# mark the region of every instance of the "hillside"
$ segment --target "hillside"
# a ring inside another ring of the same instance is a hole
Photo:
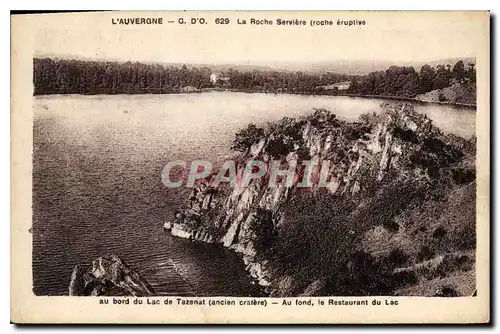
[[[175,67],[180,68],[184,65],[196,68],[208,68],[212,71],[226,71],[230,69],[241,71],[303,71],[315,73],[320,73],[329,72],[348,75],[365,75],[371,72],[383,71],[393,65],[410,66],[414,67],[418,72],[422,66],[427,64],[434,67],[440,64],[454,64],[461,60],[467,65],[471,63],[475,63],[475,58],[470,57],[455,58],[441,59],[429,61],[412,62],[408,61],[364,60],[358,60],[342,59],[329,61],[307,62],[309,63],[279,60],[279,62],[231,63],[193,63],[187,64],[175,62],[164,62],[138,61],[147,65],[158,65],[166,67]],[[56,60],[96,61],[99,62],[115,62],[123,64],[129,62],[136,62],[131,60],[115,59],[103,58],[99,59],[82,57],[73,55],[67,55],[48,53],[37,53],[34,58],[38,59],[49,58]]]
[[[444,103],[459,104],[476,105],[476,87],[475,83],[466,83],[462,84],[456,83],[450,86],[440,89],[433,90],[424,94],[420,94],[415,97],[418,100],[425,102],[439,102]]]
[[[386,105],[379,114],[364,115],[359,122],[351,123],[338,120],[333,113],[317,109],[312,115],[299,119],[286,118],[262,129],[252,125],[237,134],[234,145],[239,176],[249,160],[259,160],[270,166],[273,160],[280,160],[283,166],[314,159],[321,162],[330,161],[327,187],[321,187],[319,170],[313,170],[309,177],[310,187],[299,187],[299,177],[295,177],[290,187],[283,180],[275,187],[268,187],[268,177],[250,180],[246,186],[231,187],[226,182],[214,187],[214,174],[195,187],[185,209],[177,213],[176,220],[169,224],[173,235],[205,242],[219,243],[241,253],[251,276],[272,296],[329,295],[399,295],[448,296],[471,295],[475,289],[475,139],[469,140],[442,133],[426,116],[416,113],[410,104]],[[298,176],[307,172],[299,169]]]
[[[466,57],[464,58],[456,58],[442,59],[431,61],[422,62],[373,60],[346,60],[325,61],[312,63],[282,62],[278,64],[268,64],[267,67],[280,70],[301,71],[305,71],[315,73],[330,72],[349,75],[366,75],[371,72],[385,71],[388,68],[395,65],[411,67],[418,71],[426,64],[434,67],[441,64],[454,64],[459,61],[463,61],[467,65],[471,63],[475,63],[475,58]]]

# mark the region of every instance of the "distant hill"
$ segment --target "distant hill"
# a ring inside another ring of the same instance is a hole
[[[201,63],[187,63],[187,67],[207,67],[214,71],[226,71],[230,69],[241,71],[251,71],[255,70],[264,71],[300,71],[312,73],[318,73],[329,72],[341,74],[356,75],[363,75],[377,71],[385,71],[389,67],[393,65],[398,66],[413,66],[418,72],[422,66],[426,64],[434,66],[441,64],[449,64],[453,66],[457,61],[462,60],[466,65],[470,63],[475,63],[475,58],[471,57],[465,57],[461,58],[450,58],[431,61],[409,62],[384,61],[376,60],[339,60],[305,63],[307,62],[294,62],[286,61],[274,62],[263,64],[248,64],[226,63],[219,64]],[[109,59],[92,59],[69,55],[39,54],[34,57],[37,58],[70,59],[92,61],[111,61],[123,63],[129,60]],[[181,67],[185,63],[171,62],[162,62],[140,61],[140,63],[149,64],[159,64],[165,66]]]
[[[279,69],[301,71],[312,72],[316,73],[321,72],[330,72],[342,74],[357,75],[362,75],[377,71],[384,71],[392,65],[399,66],[411,66],[415,68],[415,70],[420,71],[420,69],[423,65],[427,64],[434,67],[440,64],[448,64],[453,65],[461,59],[466,65],[470,63],[475,63],[475,58],[467,57],[462,58],[450,58],[431,61],[413,62],[398,62],[390,61],[368,60],[341,60],[325,62],[309,63],[290,63],[283,62],[278,64],[268,65],[275,70]]]
[[[419,71],[422,66],[426,64],[431,66],[434,67],[438,65],[443,65],[450,64],[453,68],[453,65],[457,63],[458,61],[462,60],[466,66],[471,63],[476,63],[476,59],[473,57],[464,57],[462,58],[450,58],[424,62],[415,62],[411,63],[411,62],[402,63],[402,65],[408,66],[412,66],[417,70]]]
[[[363,75],[375,71],[384,70],[394,63],[386,61],[364,60],[337,60],[335,61],[331,61],[312,63],[293,63],[291,62],[287,63],[285,62],[272,66],[276,69],[286,69],[290,70],[311,72],[315,73],[322,72],[330,72],[342,74],[357,75]]]
[[[461,59],[466,65],[470,63],[475,63],[475,58],[467,57],[463,58],[450,58],[431,61],[413,62],[398,62],[371,60],[342,60],[323,62],[310,63],[296,62],[286,62],[272,63],[264,65],[242,64],[191,64],[192,66],[207,67],[215,71],[223,71],[231,68],[240,71],[250,71],[254,70],[267,71],[302,71],[312,73],[318,73],[329,72],[341,74],[356,75],[363,75],[377,71],[384,71],[391,66],[410,66],[414,67],[416,71],[420,71],[421,67],[426,64],[434,67],[440,64],[450,64],[452,66]],[[168,64],[173,65],[181,66],[178,64]]]

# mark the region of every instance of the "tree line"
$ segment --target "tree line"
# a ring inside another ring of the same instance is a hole
[[[169,66],[155,64],[71,60],[46,58],[42,59],[34,58],[34,94],[119,94],[172,93],[179,92],[186,87],[192,87],[198,89],[210,88],[229,89],[240,91],[284,93],[326,95],[336,95],[342,93],[357,95],[375,95],[411,98],[419,94],[449,86],[455,82],[464,83],[475,83],[476,72],[473,63],[466,66],[461,60],[452,67],[448,65],[439,65],[435,68],[425,64],[418,73],[413,67],[404,67],[392,66],[385,71],[373,72],[363,76],[332,73],[330,72],[318,73],[262,70],[242,71],[231,69],[217,73],[217,79],[213,80],[213,71],[207,67]],[[348,91],[339,91],[335,88],[325,90],[325,86],[344,81],[351,81]]]
[[[155,64],[107,62],[54,59],[40,59],[34,58],[34,95],[45,94],[109,94],[166,93],[179,92],[183,88],[189,86],[199,89],[208,88],[219,88],[243,91],[284,92],[307,94],[320,93],[324,90],[317,86],[353,79],[352,76],[332,73],[314,74],[297,72],[264,71],[260,70],[242,71],[231,69],[217,73],[219,78],[216,82],[211,81],[212,70],[207,67],[167,66]]]
[[[412,67],[404,67],[392,66],[385,71],[371,72],[360,80],[353,79],[347,92],[356,95],[373,95],[390,96],[412,98],[419,94],[422,94],[434,90],[448,87],[455,83],[464,84],[471,84],[475,85],[476,77],[475,63],[471,63],[466,67],[463,61],[458,61],[451,69],[451,65],[437,65],[435,68],[429,65],[422,66],[419,73]]]
[[[178,67],[155,64],[107,62],[71,60],[55,60],[48,58],[44,59],[34,59],[34,94],[118,94],[167,93],[179,91],[182,87],[191,86],[198,88],[211,87],[210,79],[211,71],[208,67],[198,68],[189,68],[185,65]]]
[[[268,92],[276,92],[304,94],[324,94],[325,91],[322,86],[340,82],[353,80],[354,76],[329,72],[321,73],[310,73],[298,71],[294,72],[290,71],[241,71],[230,69],[222,74],[227,78],[227,86],[237,90],[244,90]]]

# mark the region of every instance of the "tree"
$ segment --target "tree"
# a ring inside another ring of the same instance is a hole
[[[475,65],[474,63],[470,63],[467,72],[467,77],[472,81],[470,82],[475,82],[476,80],[476,76]]]
[[[436,76],[436,72],[434,68],[428,65],[423,65],[420,71],[419,93],[425,93],[430,91],[433,90],[433,82]]]
[[[449,86],[451,77],[449,71],[447,71],[444,65],[437,65],[436,75],[433,82],[433,89],[441,89]]]
[[[241,130],[236,133],[236,137],[233,142],[231,149],[236,151],[245,152],[250,149],[251,146],[259,141],[264,135],[264,129],[259,127],[252,123],[250,123],[246,128]]]
[[[353,94],[359,94],[360,92],[360,84],[359,84],[357,79],[355,78],[354,77],[347,91],[348,93]]]
[[[453,77],[460,81],[466,76],[465,66],[463,61],[461,60],[454,65],[453,70]]]

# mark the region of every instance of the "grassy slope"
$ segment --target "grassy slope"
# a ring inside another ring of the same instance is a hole
[[[395,271],[415,272],[418,279],[417,284],[396,289],[396,294],[403,295],[434,295],[438,289],[447,286],[457,291],[461,295],[470,295],[474,292],[475,282],[475,273],[474,269],[475,257],[475,181],[464,185],[456,187],[445,199],[425,202],[421,206],[405,212],[397,217],[396,222],[399,226],[399,230],[392,232],[380,226],[375,227],[365,234],[359,248],[378,258],[387,257],[392,252],[398,251],[408,258],[397,267]]]
[[[475,83],[459,84],[458,83],[448,87],[431,91],[424,94],[417,95],[415,99],[427,102],[440,102],[476,105],[476,87]]]

